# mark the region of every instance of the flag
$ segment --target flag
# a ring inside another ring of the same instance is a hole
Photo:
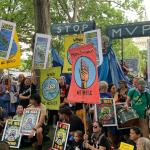
[[[59,81],[58,81],[61,71],[61,67],[53,67],[55,68],[50,68],[42,70],[41,69],[40,76],[40,94],[42,101],[42,102],[46,107],[46,109],[57,110],[59,109],[60,101],[59,83]]]
[[[71,84],[69,92],[67,99],[70,102],[75,102],[80,103],[82,102],[87,103],[91,103],[96,104],[100,103],[99,85],[98,78],[97,66],[95,50],[93,46],[93,44],[90,44],[86,45],[70,49],[69,51],[71,58],[73,71],[72,69],[72,75]]]
[[[0,69],[11,68],[16,67],[21,65],[20,50],[19,42],[18,40],[17,31],[15,30],[14,36],[11,49],[10,53],[9,58],[8,60],[0,59]]]
[[[85,43],[84,35],[81,35],[81,39],[80,40],[80,35],[73,35],[69,36],[65,36],[64,38],[65,46],[65,56],[63,70],[62,72],[65,73],[72,73],[72,64],[70,55],[68,51],[68,49],[81,46],[81,44],[84,45]]]

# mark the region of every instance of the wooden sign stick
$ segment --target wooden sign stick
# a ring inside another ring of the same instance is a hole
[[[9,67],[8,69],[8,87],[10,87],[10,83],[9,72]],[[10,110],[12,108],[11,103],[11,98],[10,94],[10,90],[9,88],[9,92],[10,102]]]

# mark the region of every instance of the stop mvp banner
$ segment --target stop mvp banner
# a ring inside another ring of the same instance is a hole
[[[84,35],[81,35],[81,40],[80,38],[80,34],[76,35],[66,36],[64,37],[65,49],[65,56],[63,70],[62,72],[65,73],[72,73],[72,64],[70,55],[68,51],[68,49],[81,46],[81,45],[85,45],[85,42]]]
[[[46,107],[46,109],[57,110],[59,110],[60,100],[59,83],[59,79],[58,81],[61,71],[61,67],[52,67],[54,68],[50,68],[42,70],[41,69],[40,76],[40,94],[42,101],[42,102]]]
[[[11,49],[10,54],[8,60],[0,59],[0,69],[11,68],[16,67],[21,65],[20,50],[19,42],[18,39],[17,32],[16,29],[14,35]]]

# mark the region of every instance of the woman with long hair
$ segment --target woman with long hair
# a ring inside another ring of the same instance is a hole
[[[137,146],[137,150],[150,150],[150,140],[146,138],[143,137],[139,138],[139,139],[136,145]]]
[[[29,104],[29,99],[32,94],[36,93],[36,76],[33,66],[32,69],[33,75],[31,79],[29,78],[24,78],[20,84],[19,97],[20,101],[19,104],[20,104],[24,107],[22,108],[26,108]]]

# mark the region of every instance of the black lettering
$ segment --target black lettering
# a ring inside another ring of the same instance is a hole
[[[76,38],[72,40],[75,42],[82,41],[83,41],[83,38],[79,39],[81,38]]]
[[[86,90],[77,90],[77,95],[92,95],[92,91]]]
[[[72,68],[68,68],[68,71],[72,71]]]
[[[47,73],[47,76],[55,76],[55,73]]]
[[[5,61],[2,61],[1,64],[5,64]]]
[[[53,101],[55,102],[47,102],[47,105],[57,105],[57,101]]]

